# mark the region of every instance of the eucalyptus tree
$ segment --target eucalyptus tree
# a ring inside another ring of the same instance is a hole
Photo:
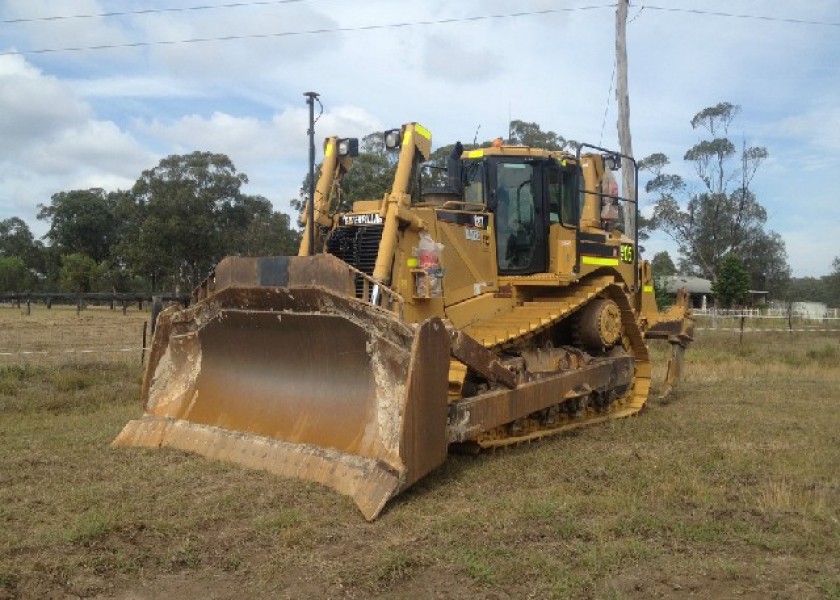
[[[790,274],[784,242],[777,233],[765,231],[767,212],[757,199],[751,185],[759,169],[769,155],[765,147],[749,146],[743,141],[739,148],[729,139],[729,131],[741,108],[725,101],[696,113],[690,122],[693,129],[705,130],[706,136],[685,152],[683,159],[691,165],[700,184],[692,186],[679,175],[665,172],[670,160],[665,154],[652,154],[641,161],[640,166],[653,174],[644,189],[655,196],[652,224],[654,228],[663,230],[677,243],[681,268],[689,273],[715,280],[724,256],[732,253],[743,262],[748,272],[753,286],[779,291],[785,286]]]

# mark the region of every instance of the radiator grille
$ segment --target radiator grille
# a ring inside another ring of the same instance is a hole
[[[327,251],[368,275],[372,276],[380,244],[383,229],[383,225],[370,225],[366,226],[341,226],[333,230],[327,240]],[[363,281],[361,277],[355,277],[356,297],[361,298],[363,291]]]

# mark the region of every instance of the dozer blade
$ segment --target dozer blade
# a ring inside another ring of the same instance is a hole
[[[143,384],[145,416],[128,423],[112,444],[116,446],[172,447],[282,475],[321,483],[351,497],[368,520],[376,518],[388,500],[444,461],[447,450],[446,422],[449,355],[449,338],[440,319],[431,319],[418,326],[407,325],[388,312],[316,284],[319,265],[339,269],[344,263],[333,257],[292,257],[284,285],[246,285],[234,283],[185,310],[161,312]],[[305,286],[296,284],[294,272],[301,266],[309,268]],[[225,259],[243,261],[262,259]]]

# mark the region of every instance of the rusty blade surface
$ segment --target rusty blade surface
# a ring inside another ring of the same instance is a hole
[[[389,498],[439,464],[446,454],[445,423],[448,352],[448,338],[442,323],[436,319],[419,326],[406,326],[388,313],[322,288],[228,288],[184,311],[165,313],[159,323],[144,384],[145,416],[129,423],[113,444],[117,446],[170,446],[284,475],[322,483],[352,497],[368,519],[375,518]],[[430,402],[433,410],[417,412],[417,405]]]
[[[378,395],[385,401],[402,398],[410,351],[371,336],[358,325],[334,315],[265,313],[253,311],[224,310],[199,330],[170,337],[171,353],[183,355],[173,360],[183,367],[183,376],[160,379],[152,386],[149,407],[153,414],[299,443],[309,443],[363,456],[380,456],[385,449],[377,418]],[[379,369],[371,368],[372,363],[380,365]]]

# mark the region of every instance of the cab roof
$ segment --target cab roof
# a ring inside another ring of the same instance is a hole
[[[548,150],[518,145],[504,145],[500,146],[494,146],[464,151],[461,156],[462,159],[475,159],[493,156],[524,157],[563,159],[570,160],[575,160],[575,156],[568,152],[560,150]]]

